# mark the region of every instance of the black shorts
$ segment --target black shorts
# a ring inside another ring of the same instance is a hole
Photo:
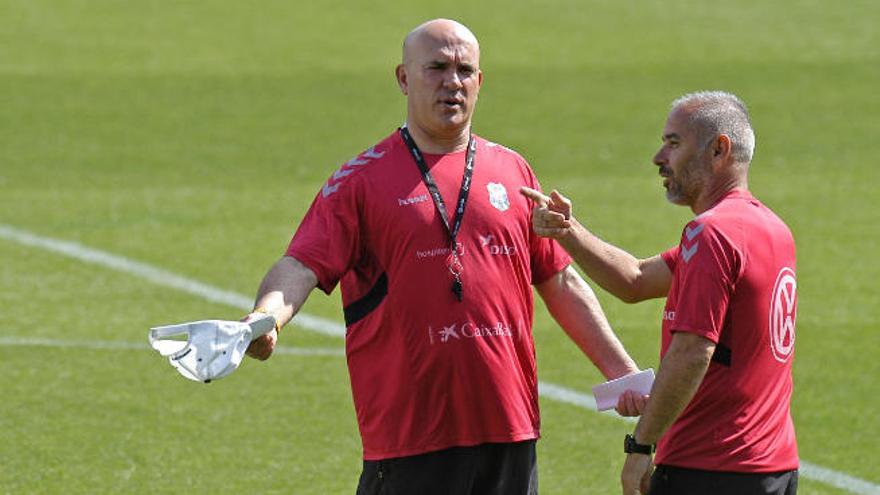
[[[536,440],[512,443],[491,443],[468,447],[457,447],[419,455],[375,461],[364,461],[356,495],[537,495],[537,485]]]
[[[798,477],[798,470],[772,473],[739,473],[698,470],[659,465],[655,470],[651,478],[648,495],[787,495],[795,495],[797,491]]]

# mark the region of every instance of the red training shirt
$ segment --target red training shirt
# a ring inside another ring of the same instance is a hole
[[[674,274],[663,317],[661,356],[668,350],[674,332],[684,331],[702,336],[717,344],[716,353],[695,396],[658,444],[655,463],[695,469],[736,472],[773,472],[797,469],[798,459],[794,427],[790,414],[796,307],[796,257],[793,237],[782,220],[745,190],[733,190],[709,210],[698,216],[685,227],[679,246],[661,254]]]
[[[353,397],[366,460],[408,456],[450,447],[534,439],[540,435],[535,354],[532,337],[533,297],[531,285],[547,280],[570,264],[570,257],[553,241],[537,237],[530,228],[531,203],[518,193],[520,186],[539,187],[535,176],[521,155],[479,137],[468,202],[457,241],[462,264],[463,302],[457,302],[451,290],[453,279],[448,269],[450,240],[418,169],[398,132],[341,166],[319,192],[286,251],[316,273],[321,290],[329,294],[339,282],[347,319],[346,351]],[[444,155],[424,155],[453,223],[465,162],[465,151]]]

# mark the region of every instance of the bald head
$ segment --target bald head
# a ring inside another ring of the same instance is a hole
[[[394,69],[398,84],[403,94],[407,96],[407,126],[421,150],[430,153],[445,153],[459,150],[467,146],[470,135],[470,122],[474,111],[483,77],[479,65],[479,46],[476,38],[471,31],[458,22],[446,19],[435,19],[418,26],[406,36],[403,46],[403,62]]]
[[[477,38],[467,27],[456,21],[448,19],[433,19],[422,24],[411,31],[404,39],[402,60],[404,65],[410,62],[416,53],[427,48],[435,46],[467,46],[473,49],[478,61],[479,57],[479,44]]]

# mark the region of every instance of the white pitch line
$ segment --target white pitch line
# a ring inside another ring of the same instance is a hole
[[[136,276],[162,286],[176,289],[212,302],[223,304],[247,311],[252,308],[252,299],[237,293],[220,289],[141,262],[87,247],[77,243],[40,236],[0,223],[0,237],[23,245],[40,248],[79,260]],[[880,495],[880,485],[822,466],[801,460],[800,471],[801,476],[860,495]],[[547,382],[539,382],[539,394],[549,399],[573,405],[588,410],[596,411],[595,401],[589,395]],[[301,313],[292,321],[302,328],[327,335],[341,337],[345,336],[345,327],[336,321]],[[632,418],[622,418],[611,412],[613,416],[632,422]]]
[[[0,237],[28,246],[40,248],[76,259],[80,261],[108,268],[140,277],[159,285],[179,290],[212,302],[226,305],[246,311],[253,309],[253,299],[237,293],[217,288],[144,263],[81,245],[77,243],[39,236],[7,225],[0,224]],[[300,314],[293,321],[315,332],[333,336],[344,336],[345,330],[343,326],[334,321],[312,315]]]
[[[799,471],[801,475],[807,478],[857,494],[862,495],[880,495],[880,485],[848,475],[844,473],[809,462],[801,459]]]
[[[799,475],[803,477],[842,489],[858,495],[880,495],[880,485],[800,459]],[[539,381],[539,394],[544,397],[593,411],[598,411],[593,396],[550,383]],[[635,423],[637,419],[629,417],[622,417],[611,411],[602,412],[620,420]]]

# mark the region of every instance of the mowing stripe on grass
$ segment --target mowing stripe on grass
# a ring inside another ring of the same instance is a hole
[[[0,223],[0,237],[24,245],[39,248],[64,255],[84,262],[101,266],[133,275],[163,286],[179,290],[202,298],[208,301],[224,304],[247,311],[252,308],[252,299],[238,293],[227,291],[127,258],[87,247],[77,243],[40,236]],[[860,495],[880,495],[880,485],[831,469],[802,460],[800,470],[801,476]],[[547,382],[539,382],[539,394],[549,399],[596,411],[595,400],[589,395]],[[332,320],[300,313],[292,321],[302,328],[324,334],[342,337],[345,333],[344,326]],[[632,417],[623,419],[633,421]]]
[[[68,340],[22,337],[0,337],[0,347],[41,347],[87,349],[92,350],[153,350],[149,345],[140,343],[120,341],[102,341]],[[278,346],[274,352],[279,354],[303,356],[344,356],[344,350],[340,348],[322,347],[300,347]]]

